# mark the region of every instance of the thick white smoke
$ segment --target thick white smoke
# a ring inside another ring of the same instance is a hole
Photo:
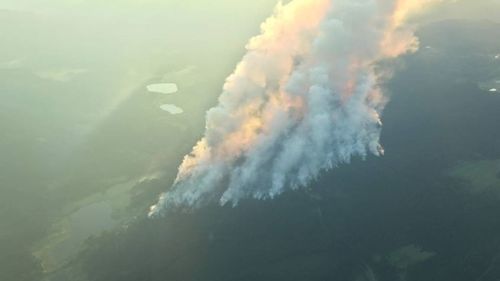
[[[241,198],[267,199],[277,196],[288,188],[293,189],[305,186],[322,172],[343,163],[349,163],[352,157],[365,157],[369,154],[382,155],[383,150],[379,142],[381,126],[380,114],[386,102],[379,86],[382,76],[375,69],[377,62],[416,50],[418,43],[406,21],[410,13],[420,9],[426,1],[418,0],[295,0],[285,5],[279,3],[273,16],[262,25],[262,34],[252,39],[247,46],[248,51],[231,76],[227,78],[218,106],[207,111],[205,135],[185,158],[179,170],[175,184],[151,209],[150,215],[157,215],[169,209],[198,207],[215,200],[223,204],[237,204]]]

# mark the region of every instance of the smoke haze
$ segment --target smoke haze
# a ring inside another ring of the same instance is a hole
[[[222,205],[229,204],[236,205],[242,198],[271,199],[287,190],[306,186],[322,172],[351,161],[353,157],[364,158],[371,154],[379,156],[384,153],[380,142],[381,120],[380,116],[387,101],[380,86],[387,74],[376,68],[377,62],[417,50],[418,41],[408,20],[432,1],[402,0],[295,0],[285,4],[278,4],[273,15],[261,26],[262,34],[251,39],[247,46],[248,51],[233,73],[227,79],[218,105],[207,112],[205,134],[181,164],[173,187],[161,196],[159,202],[151,208],[150,216],[159,215],[170,209],[186,209],[199,207],[216,200]]]

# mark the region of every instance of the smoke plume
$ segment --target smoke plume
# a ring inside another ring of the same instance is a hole
[[[262,34],[252,38],[246,47],[248,51],[226,82],[218,105],[207,112],[205,135],[185,158],[179,169],[177,178],[172,188],[161,196],[158,203],[151,208],[150,215],[158,215],[170,209],[199,207],[213,201],[236,205],[242,198],[270,199],[288,190],[305,186],[323,171],[351,161],[353,157],[365,158],[368,154],[383,155],[383,150],[379,140],[382,125],[380,115],[387,101],[379,85],[386,76],[376,68],[378,62],[415,51],[418,47],[418,42],[407,19],[432,0],[294,0],[286,4],[278,4],[273,15],[261,25]]]

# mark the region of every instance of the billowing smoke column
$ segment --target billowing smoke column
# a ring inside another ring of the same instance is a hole
[[[380,114],[386,102],[379,86],[383,76],[375,67],[380,60],[394,58],[417,49],[418,43],[406,21],[409,15],[424,6],[430,0],[294,0],[287,4],[278,4],[273,16],[262,25],[262,34],[251,39],[247,47],[248,51],[232,75],[228,77],[218,105],[207,112],[205,135],[181,164],[175,184],[151,209],[150,215],[154,216],[171,209],[195,208],[217,200],[223,205],[229,203],[235,205],[242,198],[266,199],[275,197],[288,189],[295,189],[306,185],[323,171],[350,161],[354,157],[365,157],[370,154],[381,155],[383,150],[379,142],[381,127]]]

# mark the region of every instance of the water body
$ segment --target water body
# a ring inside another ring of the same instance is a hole
[[[178,92],[178,88],[177,84],[173,83],[159,83],[155,84],[151,84],[147,86],[147,89],[149,92],[163,94],[173,94],[177,92]]]
[[[92,204],[81,208],[70,216],[68,220],[68,238],[56,246],[53,253],[63,260],[66,260],[67,256],[68,255],[77,251],[84,240],[92,235],[112,228],[117,223],[112,218],[112,206],[106,201],[105,201]]]
[[[185,111],[181,108],[176,106],[177,105],[169,104],[165,104],[159,107],[164,111],[168,112],[173,115],[181,114]]]
[[[41,260],[44,272],[51,272],[61,266],[79,251],[85,240],[94,235],[98,235],[104,231],[110,230],[119,225],[120,219],[115,216],[118,212],[122,212],[128,205],[130,201],[130,191],[136,181],[131,181],[115,185],[105,192],[97,194],[87,199],[75,204],[75,210],[56,224],[48,237],[43,241],[41,246],[33,254]]]
[[[495,196],[500,196],[500,160],[480,160],[476,161],[462,161],[452,168],[448,173],[448,175],[457,180],[472,193],[480,193],[495,194]]]
[[[482,90],[492,92],[498,92],[498,90],[500,86],[500,80],[498,77],[496,78],[484,81],[481,81],[478,83],[478,87]]]

